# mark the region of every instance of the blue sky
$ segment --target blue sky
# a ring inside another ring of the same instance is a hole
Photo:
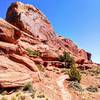
[[[71,38],[79,47],[84,49],[92,53],[92,60],[96,62],[100,63],[100,45],[99,47],[100,41],[100,0],[0,0],[0,17],[5,18],[6,12],[7,9],[9,5],[13,2],[18,1],[23,1],[21,2],[32,4],[39,8],[43,13],[47,16],[56,32],[57,33],[60,35],[64,36],[67,38]]]

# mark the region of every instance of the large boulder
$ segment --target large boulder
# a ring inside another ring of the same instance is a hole
[[[14,43],[19,39],[21,35],[21,31],[17,28],[8,23],[4,20],[0,20],[0,40],[3,41],[7,42]]]
[[[6,20],[10,23],[16,26],[20,29],[28,33],[29,34],[33,35],[33,36],[38,38],[42,41],[45,41],[49,39],[47,38],[51,38],[55,36],[54,32],[49,22],[46,17],[42,14],[42,12],[33,6],[26,4],[26,5],[20,2],[15,2],[17,3],[12,3],[10,7],[8,9],[6,17]]]
[[[0,55],[0,87],[12,87],[21,86],[25,84],[27,82],[32,82],[32,79],[31,74],[32,74],[31,70],[30,70],[25,66],[22,64],[20,64],[11,60],[5,55]]]

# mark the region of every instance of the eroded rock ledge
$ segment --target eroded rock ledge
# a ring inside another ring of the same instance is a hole
[[[0,20],[0,87],[12,87],[21,86],[25,83],[28,82],[33,81],[32,77],[34,74],[32,73],[38,72],[39,74],[39,71],[36,65],[36,63],[38,63],[42,64],[47,61],[57,61],[59,55],[63,54],[64,51],[68,52],[74,57],[76,62],[80,64],[82,63],[85,64],[83,63],[89,64],[87,63],[92,63],[91,58],[91,54],[82,49],[79,49],[70,39],[66,39],[62,37],[56,35],[50,23],[43,13],[39,10],[33,6],[19,2],[14,2],[16,3],[12,3],[10,7],[8,9],[6,16],[6,20]],[[26,49],[30,49],[33,51],[37,51],[41,53],[41,56],[35,57],[35,58],[30,56],[27,51]]]

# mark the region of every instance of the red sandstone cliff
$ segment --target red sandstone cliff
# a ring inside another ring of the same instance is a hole
[[[80,49],[69,39],[67,39],[57,36],[54,31],[50,23],[43,13],[39,10],[33,6],[29,5],[26,5],[20,2],[15,2],[17,3],[12,3],[10,7],[8,9],[6,16],[6,20],[0,20],[0,86],[3,87],[11,87],[20,86],[24,84],[25,82],[32,81],[32,77],[36,71],[37,72],[39,73],[39,71],[35,63],[39,63],[43,64],[44,61],[57,61],[59,55],[61,55],[64,51],[68,52],[74,57],[76,62],[79,63],[90,63],[91,61],[91,54],[82,49]],[[41,54],[42,55],[36,58],[35,58],[28,55],[26,49],[36,50],[40,52]]]

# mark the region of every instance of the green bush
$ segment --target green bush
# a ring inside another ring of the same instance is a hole
[[[23,88],[23,91],[26,91],[33,92],[33,87],[31,82],[29,82],[25,84]]]
[[[40,92],[37,96],[39,98],[45,98],[45,95],[44,94]]]
[[[73,81],[69,84],[69,88],[70,87],[77,91],[82,92],[84,91],[78,82]]]
[[[97,68],[87,70],[93,75],[94,75],[98,76],[100,73],[100,67],[95,67]]]
[[[97,87],[89,86],[90,87],[86,88],[87,91],[92,92],[98,92],[98,88]]]
[[[33,57],[37,57],[40,56],[40,52],[35,50],[35,51],[32,50],[28,48],[25,50],[27,51],[29,56]]]
[[[39,71],[44,72],[45,70],[44,66],[43,66],[40,64],[36,64],[37,68],[38,66]]]
[[[70,70],[69,72],[69,76],[71,81],[75,81],[80,82],[81,78],[80,72],[78,71],[75,65],[73,65]]]
[[[75,61],[74,60],[70,55],[69,53],[65,52],[64,51],[63,55],[60,55],[59,57],[59,61],[65,62],[65,65],[63,66],[71,68],[68,74],[69,74],[70,79],[71,81],[75,81],[80,82],[81,78],[80,72],[78,71],[75,65]]]
[[[65,62],[64,67],[69,67],[70,68],[75,62],[73,58],[71,57],[69,53],[65,52],[64,51],[63,55],[60,55],[59,57],[59,61],[64,62]]]

